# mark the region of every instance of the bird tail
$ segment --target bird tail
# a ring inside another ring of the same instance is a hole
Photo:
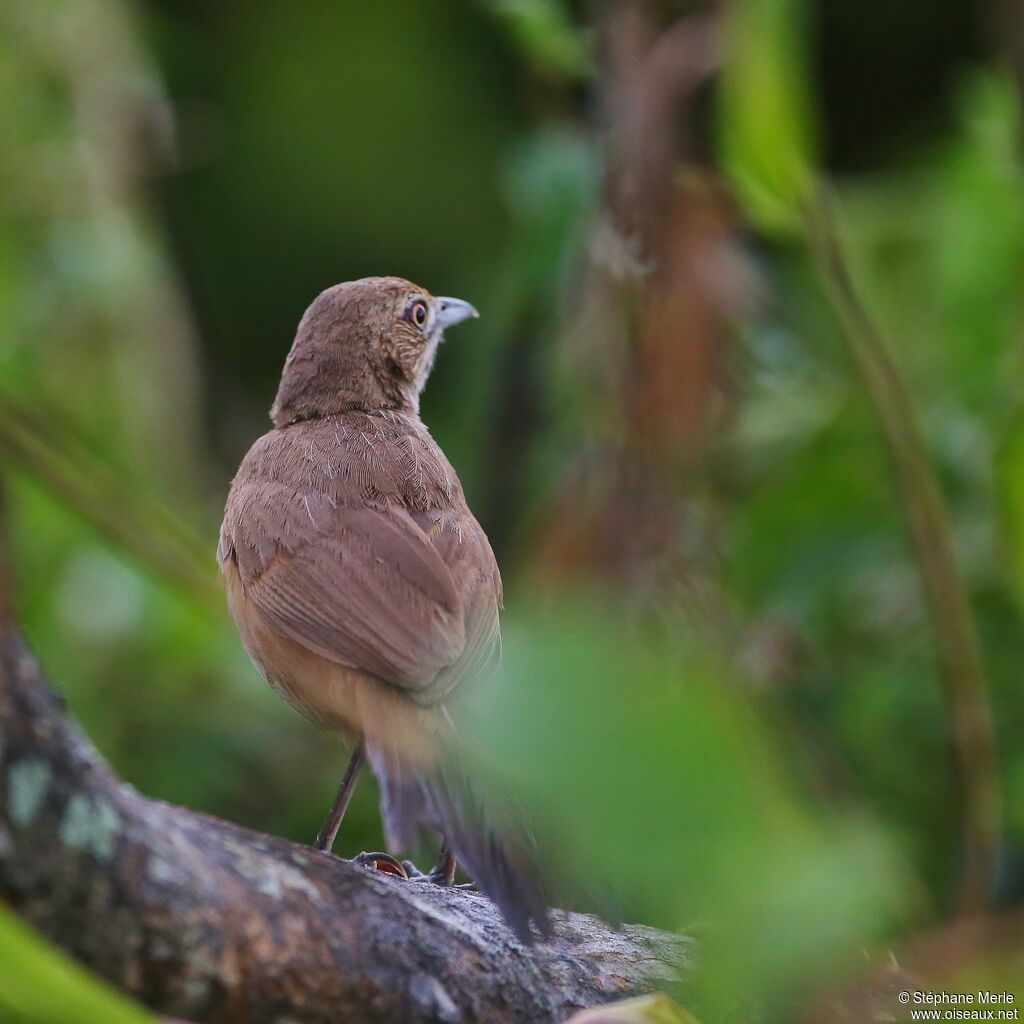
[[[533,942],[533,926],[545,937],[550,936],[550,921],[537,865],[538,857],[526,829],[500,825],[488,819],[475,796],[470,781],[454,758],[429,768],[408,764],[383,746],[371,744],[368,749],[369,759],[381,789],[381,810],[387,843],[393,853],[413,847],[419,828],[432,829],[442,834],[456,858],[480,889],[495,902],[512,931],[525,943]]]

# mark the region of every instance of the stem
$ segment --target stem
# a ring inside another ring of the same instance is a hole
[[[820,193],[808,210],[806,223],[811,250],[887,443],[901,497],[909,540],[934,627],[940,673],[951,724],[951,735],[961,788],[964,856],[957,907],[962,915],[983,912],[990,898],[1002,816],[992,715],[977,637],[966,591],[957,566],[948,511],[929,459],[910,396],[890,356],[886,340],[868,312],[852,278],[838,235],[834,211],[828,196]]]
[[[112,470],[57,426],[56,416],[44,423],[8,395],[0,392],[0,461],[19,468],[88,522],[113,544],[207,607],[221,609],[224,600],[216,584],[212,553],[207,553],[174,516],[154,501],[143,496],[131,480],[119,479]]]

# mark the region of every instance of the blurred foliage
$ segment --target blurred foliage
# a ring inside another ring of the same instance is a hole
[[[579,28],[572,23],[568,9],[556,0],[492,0],[492,8],[507,28],[510,35],[537,68],[556,77],[582,77],[592,69],[589,51],[584,37]]]
[[[156,1019],[46,943],[7,909],[0,905],[0,1021],[4,1024],[116,1024],[148,1024]]]
[[[806,16],[804,0],[752,0],[733,6],[727,20],[726,44],[728,56],[721,78],[719,127],[723,167],[731,176],[752,220],[766,229],[792,229],[800,225],[801,209],[808,202],[814,183],[814,131],[812,105],[807,91]]]
[[[812,807],[791,776],[781,741],[705,644],[633,629],[615,615],[614,608],[588,603],[560,594],[545,616],[507,621],[500,695],[487,701],[472,737],[504,784],[529,797],[542,836],[557,837],[557,858],[569,873],[561,883],[571,889],[575,879],[611,879],[632,917],[697,936],[700,964],[693,981],[698,1016],[715,1021],[750,1008],[759,999],[773,1004],[818,977],[843,953],[857,952],[866,934],[887,926],[910,895],[877,828],[864,817],[833,818]]]
[[[705,630],[702,620],[641,621],[627,594],[591,600],[536,588],[530,558],[566,469],[580,454],[574,424],[599,418],[562,355],[601,218],[603,131],[607,126],[599,15],[551,0],[409,0],[392,4],[57,0],[0,8],[0,440],[16,555],[19,618],[71,708],[120,774],[144,791],[304,842],[314,835],[345,763],[340,744],[303,723],[258,680],[215,596],[213,549],[226,484],[246,447],[263,429],[278,373],[302,310],[321,287],[346,278],[393,272],[474,301],[485,316],[445,346],[423,411],[497,546],[509,592],[504,685],[473,740],[488,773],[534,808],[556,875],[582,901],[613,885],[624,915],[696,934],[702,958],[680,1000],[702,1020],[794,1019],[802,1000],[858,966],[861,947],[896,948],[949,911],[959,866],[959,807],[931,628],[907,547],[897,489],[873,413],[794,228],[820,162],[830,167],[850,265],[911,392],[950,513],[958,562],[979,631],[995,713],[1007,807],[997,898],[1007,907],[1024,898],[1024,484],[1024,212],[1019,91],[995,54],[983,54],[959,0],[895,5],[748,0],[733,6],[714,118],[695,116],[683,162],[703,167],[718,154],[751,232],[731,269],[750,296],[723,345],[728,410],[676,516],[716,526],[697,538],[728,612],[728,629]],[[381,846],[373,786],[361,785],[338,843],[343,854]],[[890,84],[898,128],[860,107]],[[855,72],[840,78],[814,62],[820,52]],[[652,3],[666,21],[691,7]],[[962,975],[979,978],[999,965],[976,962]]]
[[[663,994],[658,994],[620,1001],[598,1008],[581,1011],[570,1018],[568,1024],[700,1024],[694,1017]]]

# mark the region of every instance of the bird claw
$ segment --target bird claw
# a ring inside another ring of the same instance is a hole
[[[476,882],[471,881],[466,883],[454,884],[449,881],[449,876],[441,865],[424,874],[411,860],[400,861],[388,853],[376,851],[361,853],[352,859],[354,863],[400,877],[405,880],[417,882],[427,882],[449,888],[472,892],[479,891]]]
[[[427,882],[445,887],[455,887],[452,883],[448,882],[446,874],[442,871],[435,869],[427,873],[420,872],[416,875],[410,878],[411,881],[418,881]]]
[[[404,863],[399,861],[391,855],[384,852],[377,851],[373,852],[362,852],[352,860],[362,866],[397,876],[408,881],[410,876]]]
[[[436,884],[443,884],[444,880],[444,873],[435,868],[428,872],[423,872],[411,860],[403,860],[401,863],[406,873],[407,879],[411,881],[424,882],[432,882]]]
[[[457,884],[451,881],[449,875],[442,869],[435,868],[425,874],[409,862],[403,862],[407,869],[413,868],[408,875],[410,881],[417,882],[428,882],[446,888],[472,892],[479,891],[475,881]]]

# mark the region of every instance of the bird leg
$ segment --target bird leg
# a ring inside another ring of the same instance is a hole
[[[456,871],[456,858],[450,847],[446,838],[442,837],[442,843],[437,862],[426,877],[437,884],[450,888],[454,883]]]
[[[456,858],[446,839],[442,835],[442,844],[437,861],[432,869],[427,873],[423,873],[412,862],[407,860],[401,862],[409,879],[415,881],[428,881],[446,887],[450,887],[470,891],[476,891],[476,883],[472,882],[454,885],[457,863]]]
[[[359,771],[365,759],[365,741],[361,738],[356,745],[328,815],[316,838],[314,847],[330,853],[354,790]]]

